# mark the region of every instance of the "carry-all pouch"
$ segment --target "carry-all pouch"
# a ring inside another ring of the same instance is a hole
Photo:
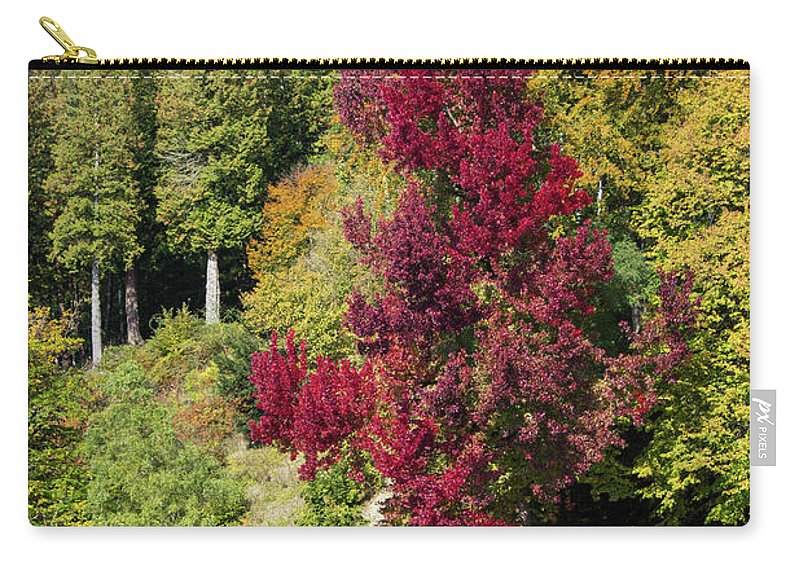
[[[383,525],[744,525],[749,513],[749,65],[733,60],[413,61],[327,60],[97,60],[92,50],[67,44],[65,56],[30,62],[29,78],[29,517],[32,524],[50,526]],[[63,30],[50,27],[62,46]]]

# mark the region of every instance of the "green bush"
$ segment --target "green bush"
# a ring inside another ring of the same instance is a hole
[[[98,374],[98,385],[108,402],[107,407],[92,416],[85,440],[85,447],[92,479],[88,491],[88,510],[94,524],[116,526],[205,526],[238,524],[245,510],[242,486],[228,477],[220,463],[212,456],[193,444],[181,441],[176,435],[171,410],[156,399],[156,383],[148,379],[140,365],[129,361],[121,363],[115,371]]]
[[[251,367],[251,355],[260,348],[258,338],[238,323],[219,323],[203,327],[199,338],[216,370],[215,388],[218,394],[235,405],[235,422],[238,430],[244,433],[249,432],[248,420],[258,418],[261,412],[257,407],[253,394],[254,388],[249,379]]]
[[[225,323],[207,324],[185,306],[177,311],[164,311],[158,321],[158,326],[152,338],[130,357],[141,363],[153,378],[162,392],[187,391],[187,381],[202,372],[212,379],[214,393],[230,402],[235,411],[234,419],[237,429],[244,433],[248,430],[248,420],[257,418],[259,413],[252,395],[253,388],[249,380],[251,355],[259,349],[259,339],[238,323]]]
[[[364,481],[357,481],[349,475],[354,457],[346,453],[343,460],[326,470],[320,472],[302,489],[302,495],[306,505],[301,524],[309,526],[361,526],[369,524],[364,515],[364,505],[372,497],[379,487],[380,475],[367,463],[363,470],[366,475]]]

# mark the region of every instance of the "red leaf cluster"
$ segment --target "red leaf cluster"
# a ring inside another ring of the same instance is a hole
[[[550,222],[570,217],[591,201],[575,184],[581,174],[575,162],[556,147],[538,149],[534,136],[543,111],[528,98],[525,71],[394,71],[345,72],[334,93],[343,124],[394,163],[409,182],[394,213],[373,223],[360,202],[343,214],[345,236],[361,254],[361,259],[383,283],[383,292],[369,298],[354,290],[345,319],[369,363],[358,372],[346,361],[337,365],[322,359],[310,375],[301,349],[299,357],[288,338],[286,357],[274,348],[254,361],[253,380],[264,417],[253,426],[253,438],[306,453],[305,477],[338,459],[345,440],[369,454],[377,470],[391,483],[390,521],[423,525],[517,524],[529,501],[558,501],[560,491],[602,458],[605,448],[623,443],[613,429],[619,416],[639,423],[656,402],[656,381],[669,378],[687,356],[686,339],[694,323],[694,306],[689,300],[692,279],[663,276],[662,304],[638,334],[631,334],[630,351],[612,358],[580,326],[594,313],[596,290],[614,276],[611,245],[588,221],[576,225],[572,235],[551,238]]]
[[[364,234],[364,226],[369,227],[369,223],[360,212],[360,204],[356,204],[356,210],[345,217],[345,235],[366,254],[365,260],[386,284],[386,292],[375,296],[370,304],[357,290],[352,296],[346,323],[360,339],[361,346],[368,354],[385,352],[392,340],[419,343],[434,343],[440,335],[459,331],[472,324],[480,317],[476,296],[470,288],[475,273],[467,259],[455,253],[453,240],[437,228],[432,207],[426,205],[415,185],[411,185],[401,199],[395,216],[380,221],[376,235]]]
[[[264,413],[258,422],[250,422],[252,440],[275,445],[286,451],[294,451],[294,422],[298,393],[302,383],[307,377],[308,366],[304,341],[300,346],[298,351],[294,343],[294,331],[286,337],[286,355],[280,353],[277,342],[277,333],[273,332],[269,352],[255,353],[252,358],[250,382],[256,387],[255,395],[258,406]]]
[[[294,333],[290,332],[286,339],[285,355],[277,348],[277,338],[274,333],[270,351],[253,354],[252,374],[250,379],[256,388],[257,405],[264,413],[258,422],[250,421],[252,440],[274,445],[295,455],[299,452],[303,454],[305,461],[300,470],[301,478],[312,479],[318,469],[329,467],[341,459],[343,448],[352,435],[360,430],[371,415],[375,403],[370,363],[358,370],[345,360],[336,363],[328,359],[318,358],[315,371],[309,372],[303,342],[298,349],[294,343]]]

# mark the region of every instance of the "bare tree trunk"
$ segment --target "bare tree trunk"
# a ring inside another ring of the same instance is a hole
[[[205,302],[206,316],[206,323],[218,323],[220,319],[220,290],[218,260],[218,256],[216,251],[208,251],[206,283],[206,298]]]
[[[100,279],[99,262],[95,254],[92,260],[91,277],[91,334],[92,356],[92,367],[96,366],[100,363],[102,356],[102,332],[101,328],[102,324],[100,290]],[[97,172],[99,168],[99,148],[95,144],[94,151],[94,183],[93,212],[96,213],[98,204],[98,195]],[[98,124],[97,112],[95,108],[94,116],[95,128]]]
[[[601,203],[603,196],[603,191],[602,178],[600,178],[598,184],[598,189],[596,201],[597,203],[597,215],[599,216],[601,212]]]
[[[91,334],[92,356],[92,366],[96,366],[100,363],[102,355],[102,347],[101,326],[102,322],[101,315],[100,286],[100,274],[98,261],[95,257],[92,261],[91,278]]]
[[[133,345],[139,345],[143,344],[143,340],[140,330],[140,322],[138,306],[137,283],[136,267],[132,265],[126,272],[125,293],[125,308],[127,327],[127,343]]]
[[[632,329],[634,333],[639,333],[641,329],[642,317],[642,310],[638,304],[631,306],[632,325]]]

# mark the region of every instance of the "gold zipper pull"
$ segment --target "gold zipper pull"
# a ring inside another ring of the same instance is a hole
[[[65,51],[63,55],[58,55],[46,56],[42,58],[44,61],[71,62],[89,64],[98,64],[97,54],[93,49],[76,45],[66,33],[60,25],[50,18],[46,17],[41,17],[38,22],[48,33]]]

